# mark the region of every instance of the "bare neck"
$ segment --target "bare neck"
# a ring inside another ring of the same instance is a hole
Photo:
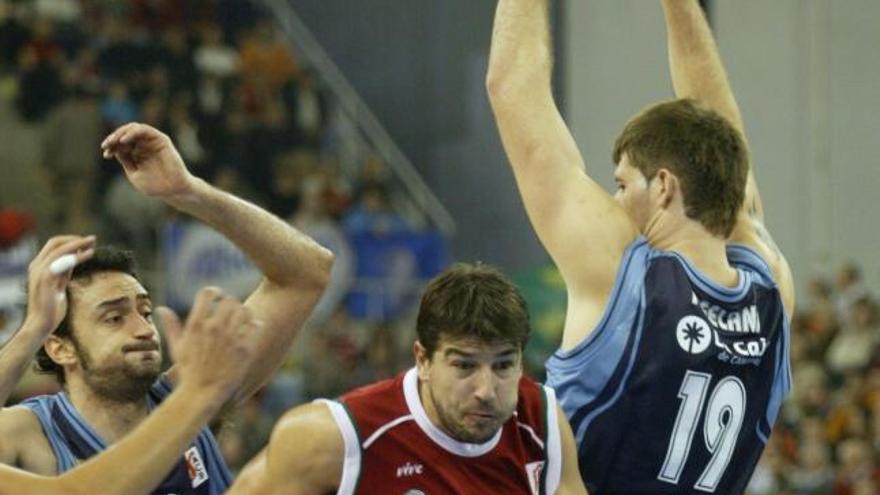
[[[78,377],[69,376],[65,392],[79,414],[101,437],[108,445],[113,443],[130,432],[147,416],[149,412],[146,396],[134,401],[123,401],[111,399],[97,393]]]
[[[723,286],[730,287],[736,287],[739,282],[739,276],[737,270],[731,266],[727,257],[725,240],[708,232],[702,225],[695,221],[685,217],[675,217],[671,215],[662,215],[650,224],[645,234],[651,246],[658,250],[673,251],[687,258],[694,267],[713,281]]]

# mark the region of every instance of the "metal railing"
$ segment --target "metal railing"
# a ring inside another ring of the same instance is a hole
[[[445,235],[453,235],[456,229],[456,222],[423,179],[414,166],[397,145],[374,114],[326,52],[287,0],[259,0],[262,4],[268,8],[279,25],[283,34],[304,57],[319,75],[321,80],[337,99],[341,108],[356,124],[364,133],[368,140],[403,185],[415,206]]]

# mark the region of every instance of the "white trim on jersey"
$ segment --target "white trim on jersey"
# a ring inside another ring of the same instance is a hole
[[[397,418],[387,423],[375,431],[363,444],[363,451],[369,448],[371,444],[375,442],[380,436],[390,429],[399,424],[404,422],[409,421],[414,419],[413,415],[406,415]]]
[[[486,442],[481,444],[460,442],[452,438],[433,424],[427,415],[420,398],[418,388],[418,377],[416,368],[412,368],[406,372],[403,382],[404,393],[407,405],[416,422],[421,429],[431,440],[450,453],[464,457],[476,457],[486,454],[496,447],[501,439],[503,428],[500,428],[492,438]]]
[[[342,477],[339,484],[337,495],[354,495],[359,478],[361,466],[361,447],[357,432],[351,418],[348,414],[343,405],[338,402],[324,399],[319,399],[314,402],[319,402],[327,405],[343,437],[345,448],[345,456]]]
[[[530,425],[517,421],[517,426],[527,431],[530,435],[533,441],[543,450],[545,449],[544,443]]]
[[[561,479],[562,463],[561,440],[561,435],[559,427],[558,408],[554,389],[543,385],[546,401],[547,429],[547,448],[545,451],[547,461],[546,468],[546,473],[545,494],[550,495],[555,494],[559,487]]]

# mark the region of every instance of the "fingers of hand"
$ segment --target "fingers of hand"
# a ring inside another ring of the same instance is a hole
[[[94,248],[96,240],[94,235],[85,237],[77,236],[60,236],[50,239],[38,255],[34,258],[29,267],[32,273],[43,274],[44,270],[54,276],[68,275],[74,266],[91,258],[94,254]]]
[[[181,321],[175,312],[169,308],[164,306],[160,306],[156,310],[161,322],[167,341],[172,353],[175,352],[183,333]]]
[[[211,324],[222,328],[229,325],[237,311],[239,311],[242,305],[238,300],[231,296],[225,294],[216,304],[213,312],[209,317]]]
[[[194,303],[191,309],[188,321],[200,321],[206,319],[212,312],[215,302],[225,294],[220,288],[208,286],[202,289],[197,294]]]
[[[138,126],[141,124],[133,123],[128,123],[119,127],[112,132],[102,141],[101,145],[101,149],[105,150],[112,147],[116,145],[120,142],[120,138],[133,128]]]

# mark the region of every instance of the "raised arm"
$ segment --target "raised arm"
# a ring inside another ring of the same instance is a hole
[[[27,366],[48,335],[54,331],[63,318],[67,308],[65,291],[73,266],[90,258],[94,253],[95,238],[70,235],[52,237],[31,262],[28,269],[28,299],[26,316],[22,325],[15,334],[0,351],[0,406],[4,405],[25,371]],[[72,256],[69,267],[61,271],[50,269],[54,262],[65,256]]]
[[[110,134],[101,145],[106,157],[115,156],[133,185],[143,194],[160,198],[173,207],[196,218],[214,228],[238,246],[265,276],[246,304],[263,323],[265,331],[256,345],[261,359],[253,364],[234,400],[240,402],[265,384],[280,364],[298,332],[316,304],[328,282],[333,257],[330,252],[285,222],[263,209],[216,188],[190,174],[168,136],[144,124],[127,124]]]
[[[705,16],[697,0],[662,0],[667,29],[667,38],[670,69],[676,97],[697,99],[729,120],[745,138],[745,129],[742,118],[721,59],[719,51]],[[780,290],[788,313],[793,315],[794,305],[794,290],[790,268],[764,225],[764,212],[754,173],[750,166],[744,203],[730,241],[746,245],[758,251],[771,267]]]
[[[341,482],[346,455],[344,441],[332,414],[325,404],[313,403],[292,409],[277,423],[267,447],[245,467],[227,494],[232,495],[321,495],[327,493],[335,493]]]
[[[587,175],[582,157],[553,99],[551,83],[552,53],[548,0],[499,0],[497,8],[486,84],[499,132],[530,220],[538,236],[562,274],[568,290],[569,304],[563,347],[578,341],[598,321],[611,288],[624,249],[637,235],[636,227],[624,211],[605,190]]]
[[[0,464],[0,495],[30,493],[49,495],[126,495],[148,493],[166,476],[185,448],[238,387],[248,365],[256,356],[252,340],[241,338],[246,333],[261,333],[261,328],[250,310],[230,297],[223,297],[217,289],[205,289],[199,293],[185,329],[181,329],[179,321],[168,308],[160,308],[178,372],[179,384],[173,393],[129,435],[81,465],[56,478],[40,477]]]

